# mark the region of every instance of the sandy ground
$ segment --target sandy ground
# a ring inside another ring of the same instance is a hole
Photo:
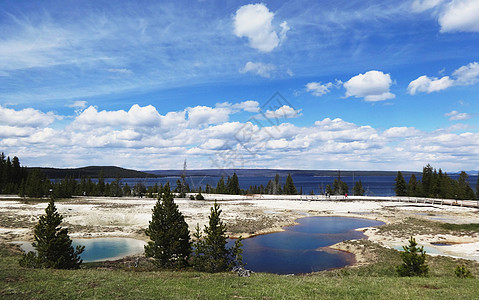
[[[416,232],[400,225],[412,217],[420,223],[429,221],[453,223],[479,223],[479,209],[435,204],[405,203],[373,198],[346,199],[340,198],[328,200],[313,200],[305,196],[267,196],[243,197],[224,195],[205,195],[206,201],[196,201],[184,199],[175,199],[192,232],[198,223],[202,229],[207,222],[213,200],[218,200],[222,210],[222,218],[228,226],[230,236],[235,237],[240,236],[246,237],[259,234],[281,231],[284,226],[293,225],[296,219],[308,216],[342,216],[366,218],[383,221],[389,230],[378,228],[360,228],[370,240],[383,246],[398,249],[407,244],[408,238],[413,234],[420,245],[424,245],[428,255],[445,255],[479,261],[479,234],[465,235],[438,234],[438,232]],[[127,237],[147,241],[148,237],[144,233],[144,229],[148,226],[156,199],[89,197],[80,197],[56,202],[57,210],[65,217],[62,226],[69,228],[70,236],[74,238],[119,237]],[[33,237],[33,228],[48,204],[44,202],[23,201],[21,198],[0,196],[0,242],[31,241]],[[334,248],[355,253],[359,264],[365,263],[369,258],[360,256],[361,250],[339,242]],[[397,224],[401,231],[395,230]],[[434,243],[448,244],[439,246]]]

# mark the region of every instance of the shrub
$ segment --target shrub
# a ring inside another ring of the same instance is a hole
[[[473,276],[471,272],[467,267],[468,266],[461,264],[463,265],[457,265],[454,272],[455,272],[455,275],[460,278],[473,278]]]
[[[21,267],[30,268],[41,268],[41,265],[35,252],[30,251],[22,256],[23,257],[19,260],[19,264]]]

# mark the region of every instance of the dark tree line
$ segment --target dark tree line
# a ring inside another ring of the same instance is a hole
[[[216,187],[211,186],[207,184],[205,189],[205,193],[227,194],[238,195],[245,194],[248,192],[242,189],[241,190],[239,183],[239,179],[236,173],[233,173],[233,175],[227,177],[226,184],[223,176],[218,182],[217,181]]]
[[[27,171],[25,167],[21,167],[18,157],[14,156],[12,160],[8,156],[7,158],[3,152],[0,155],[0,194],[18,194],[19,191],[22,184],[27,178]]]
[[[325,192],[330,195],[345,195],[349,194],[349,187],[347,183],[346,183],[339,178],[334,180],[332,186],[328,184],[326,187],[326,191]],[[361,180],[354,182],[352,193],[355,196],[363,196],[365,193]]]
[[[161,191],[163,187],[157,184],[147,189],[143,183],[138,183],[131,188],[127,183],[123,184],[119,175],[110,183],[105,183],[104,169],[100,170],[97,181],[93,181],[92,177],[88,177],[82,176],[80,180],[76,179],[71,176],[67,176],[63,179],[59,180],[49,180],[40,169],[36,168],[27,169],[26,167],[22,167],[18,158],[14,158],[6,157],[4,153],[0,153],[0,194],[17,194],[24,197],[42,198],[40,197],[68,198],[74,196],[108,196],[112,197],[131,196],[140,196],[147,195],[151,197],[156,197]]]
[[[75,196],[106,196],[115,197],[128,196],[132,194],[132,190],[127,184],[123,185],[121,182],[121,178],[118,177],[110,183],[105,183],[102,172],[100,172],[97,182],[94,182],[91,177],[82,177],[79,181],[69,176],[61,180],[51,181],[38,169],[32,169],[28,172],[27,179],[23,182],[22,182],[17,193],[23,197],[30,197],[39,198],[43,197],[64,198],[69,198]]]
[[[98,180],[94,181],[90,176],[86,177],[82,176],[79,180],[71,176],[67,176],[60,180],[49,180],[40,169],[34,168],[29,170],[25,167],[21,167],[19,160],[16,156],[11,160],[2,153],[0,156],[0,193],[5,194],[17,194],[24,197],[42,198],[40,197],[69,198],[75,196],[107,196],[111,197],[134,196],[143,196],[154,198],[162,194],[164,187],[162,183],[147,187],[142,183],[137,183],[132,187],[127,183],[123,184],[119,175],[110,183],[105,182],[104,170],[102,168],[98,176]],[[178,179],[176,183],[176,188],[172,191],[180,197],[185,197],[187,193],[205,193],[238,195],[253,194],[294,195],[298,194],[298,191],[293,181],[291,174],[288,174],[285,184],[281,184],[279,174],[276,174],[275,178],[270,180],[266,186],[260,185],[251,186],[246,190],[240,188],[239,179],[235,172],[233,175],[226,178],[222,177],[215,186],[207,184],[205,189],[191,189],[185,178]],[[303,194],[302,187],[299,194]]]
[[[411,176],[407,184],[401,172],[399,170],[396,178],[395,191],[397,196],[424,197],[430,197],[446,199],[469,200],[473,200],[479,197],[479,178],[476,187],[476,194],[470,186],[468,180],[468,176],[466,172],[462,171],[457,180],[451,178],[444,172],[440,168],[438,171],[429,164],[423,168],[421,181],[413,174]]]
[[[299,193],[295,185],[291,173],[286,177],[285,184],[282,186],[279,174],[276,174],[274,179],[269,180],[266,187],[262,185],[256,186],[258,185],[250,186],[246,191],[247,194],[259,194],[282,195],[293,195],[302,194],[302,188],[301,186]]]

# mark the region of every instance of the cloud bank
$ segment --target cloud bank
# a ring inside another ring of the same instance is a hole
[[[447,170],[465,169],[479,163],[479,133],[465,132],[455,133],[451,128],[429,132],[410,127],[394,127],[378,129],[371,126],[352,123],[339,118],[325,118],[300,126],[292,124],[291,120],[302,116],[301,110],[284,105],[274,110],[267,110],[258,115],[259,107],[258,102],[249,100],[237,103],[223,102],[213,107],[207,106],[188,107],[180,111],[173,111],[162,114],[152,105],[142,106],[135,104],[128,110],[101,110],[91,105],[78,115],[71,117],[72,121],[63,128],[56,126],[54,122],[62,117],[50,112],[46,113],[31,108],[16,110],[0,106],[0,147],[8,155],[21,157],[23,165],[38,166],[40,161],[42,166],[75,167],[95,164],[102,165],[116,165],[138,169],[181,168],[183,160],[187,158],[192,168],[204,168],[227,167],[328,169],[329,168],[409,170],[418,170],[427,163],[436,164]],[[451,120],[459,121],[471,118],[469,114],[452,111],[444,114]],[[233,116],[239,112],[252,114],[246,121],[232,121]],[[265,122],[263,118],[269,118],[275,122]]]

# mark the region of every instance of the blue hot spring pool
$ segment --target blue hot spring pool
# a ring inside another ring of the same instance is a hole
[[[107,260],[115,260],[132,255],[141,254],[145,251],[143,246],[147,244],[143,241],[129,238],[96,238],[92,239],[73,239],[72,245],[76,248],[76,245],[81,245],[85,246],[85,251],[80,255],[84,262],[89,262]]]
[[[327,247],[342,241],[365,238],[364,234],[354,230],[358,228],[378,226],[383,225],[383,222],[365,219],[344,217],[308,217],[296,220],[300,224],[284,228],[286,231],[252,237],[243,240],[243,260],[246,264],[246,268],[256,272],[264,272],[280,274],[291,274],[306,273],[347,266],[354,262],[354,254],[332,250]]]
[[[128,256],[140,254],[144,253],[144,245],[147,245],[144,241],[128,238],[98,238],[86,239],[72,239],[72,246],[81,245],[85,246],[85,250],[80,256],[83,260],[83,262],[89,262],[111,260],[116,260]],[[35,251],[30,242],[17,242],[23,250],[27,252],[30,251]]]

